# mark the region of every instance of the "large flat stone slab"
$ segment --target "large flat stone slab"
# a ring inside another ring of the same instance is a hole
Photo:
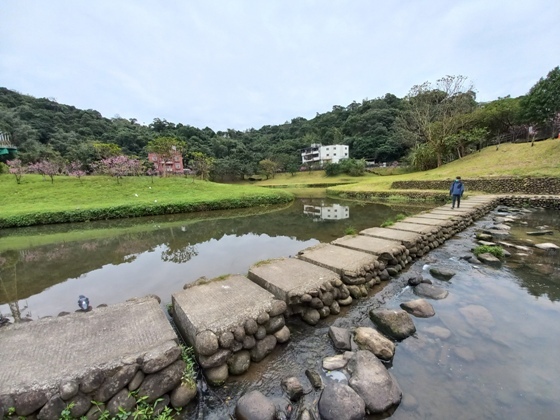
[[[421,213],[414,215],[415,218],[419,218],[437,220],[454,220],[460,218],[461,216],[453,214],[429,212],[430,213]]]
[[[275,298],[273,294],[241,275],[231,275],[226,277],[196,282],[185,289],[172,295],[172,300],[176,323],[182,334],[193,344],[198,333],[207,330],[211,331],[217,335],[236,328],[248,319],[255,319],[261,314],[269,311]]]
[[[365,269],[371,272],[375,266],[379,267],[379,263],[376,256],[366,253],[343,247],[336,246],[331,244],[322,243],[306,249],[298,253],[298,258],[309,263],[328,269],[337,273],[341,276],[344,275],[356,277]]]
[[[408,248],[412,247],[422,240],[422,236],[417,233],[403,231],[378,227],[374,227],[360,231],[360,235],[370,236],[376,238],[399,242]]]
[[[14,393],[23,387],[42,389],[57,388],[61,380],[67,378],[79,378],[96,366],[121,366],[123,357],[135,360],[156,347],[170,341],[177,341],[177,336],[160,307],[159,303],[153,298],[141,298],[102,308],[98,308],[86,313],[75,313],[61,317],[44,319],[26,323],[21,323],[0,329],[0,395]]]
[[[265,261],[257,264],[251,267],[248,274],[248,278],[256,284],[270,292],[279,299],[284,301],[289,304],[293,303],[293,299],[307,293],[311,290],[318,289],[327,282],[332,283],[340,280],[339,274],[323,267],[318,266],[296,258],[284,258]]]
[[[331,242],[331,244],[376,255],[379,259],[388,260],[403,252],[403,245],[398,241],[389,240],[362,235],[349,235],[339,238]]]
[[[449,220],[433,219],[417,217],[408,217],[402,221],[405,223],[411,223],[425,225],[440,227],[445,227],[452,226],[453,222]]]
[[[413,232],[426,235],[436,234],[439,230],[439,228],[427,225],[423,225],[419,224],[402,222],[398,222],[388,227],[388,229],[400,230],[404,231]]]

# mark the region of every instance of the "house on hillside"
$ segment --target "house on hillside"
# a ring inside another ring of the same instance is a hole
[[[152,152],[148,154],[148,158],[149,162],[153,163],[155,168],[159,173],[160,175],[171,174],[181,175],[184,173],[183,160],[182,153],[174,149],[168,156],[163,156],[159,154]]]
[[[302,163],[319,163],[321,166],[327,163],[339,163],[340,160],[349,158],[349,150],[348,145],[328,145],[324,146],[320,144],[311,144],[311,146],[302,150],[301,155]]]

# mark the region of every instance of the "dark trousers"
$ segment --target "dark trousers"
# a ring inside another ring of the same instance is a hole
[[[457,203],[457,208],[459,208],[460,207],[461,195],[453,195],[452,198],[452,208],[456,207],[455,206],[455,203]]]

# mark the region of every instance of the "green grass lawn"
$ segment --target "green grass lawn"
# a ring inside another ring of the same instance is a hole
[[[55,177],[54,184],[38,175],[23,175],[21,184],[17,184],[13,175],[0,175],[0,220],[23,215],[60,212],[73,213],[96,209],[118,209],[120,217],[127,217],[126,209],[135,210],[129,215],[162,214],[182,211],[174,211],[174,206],[189,206],[196,209],[198,205],[206,209],[218,209],[247,207],[253,205],[287,202],[293,198],[290,194],[281,190],[260,188],[249,185],[228,185],[189,179],[182,177],[156,178],[142,177],[125,177],[118,184],[114,178],[102,176],[90,176],[80,179],[65,176]],[[98,218],[109,218],[105,216]]]

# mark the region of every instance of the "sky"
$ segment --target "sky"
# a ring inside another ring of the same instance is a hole
[[[201,128],[244,130],[283,123],[297,117],[311,119],[318,113],[330,111],[334,105],[346,106],[354,101],[378,98],[390,93],[403,98],[412,86],[448,75],[466,75],[474,85],[479,102],[509,95],[514,97],[526,94],[537,81],[560,63],[560,0],[325,0],[319,1],[291,0],[157,0],[0,0],[0,85],[36,97],[46,97],[84,109],[95,109],[107,117],[136,118],[140,123],[149,124],[156,118]]]

